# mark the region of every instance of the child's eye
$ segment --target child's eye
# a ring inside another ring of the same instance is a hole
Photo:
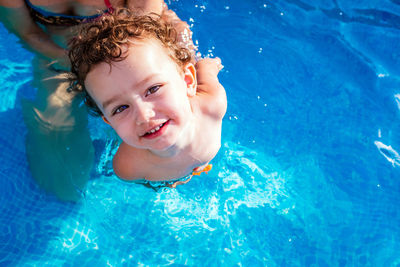
[[[118,107],[113,111],[112,115],[114,115],[122,112],[123,111],[128,108],[128,105],[122,105]]]
[[[149,95],[154,93],[158,91],[161,86],[162,85],[157,85],[150,87],[146,92],[145,97],[149,96]]]

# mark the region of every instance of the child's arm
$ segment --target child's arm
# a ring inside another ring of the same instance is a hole
[[[197,87],[196,96],[198,96],[205,105],[203,105],[205,111],[219,119],[223,117],[226,111],[227,105],[226,93],[224,87],[220,83],[218,79],[218,73],[223,67],[219,58],[206,58],[202,59],[196,63]]]
[[[198,85],[197,94],[207,93],[213,93],[214,90],[219,89],[224,89],[219,87],[221,86],[218,79],[218,73],[223,67],[219,58],[205,58],[200,60],[196,64],[197,83]]]

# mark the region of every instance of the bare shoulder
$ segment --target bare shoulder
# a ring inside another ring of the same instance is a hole
[[[208,58],[200,60],[196,65],[197,77],[197,91],[196,96],[202,111],[206,113],[212,117],[216,119],[222,119],[226,112],[227,106],[227,99],[225,89],[219,81],[218,77],[218,73],[222,68],[221,62],[219,58]]]
[[[113,159],[113,168],[116,175],[120,178],[124,180],[135,180],[144,179],[144,172],[142,171],[146,169],[145,163],[141,161],[143,159],[141,150],[131,147],[124,143],[119,146],[118,150]]]

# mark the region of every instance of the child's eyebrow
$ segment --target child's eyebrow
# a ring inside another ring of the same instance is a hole
[[[139,88],[141,87],[159,75],[156,74],[152,74],[145,78],[141,81],[135,84],[134,88]],[[122,94],[118,94],[103,102],[102,105],[103,109],[104,109],[111,104],[116,101],[123,96]]]
[[[145,78],[141,81],[137,83],[136,83],[135,87],[140,87],[152,80],[153,78],[157,76],[157,74],[151,74]]]
[[[104,110],[111,104],[116,101],[121,97],[120,93],[119,95],[116,95],[107,100],[102,103],[102,106]]]

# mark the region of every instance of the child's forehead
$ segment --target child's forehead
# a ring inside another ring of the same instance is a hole
[[[127,56],[129,52],[130,53],[135,53],[135,47],[140,46],[144,46],[148,49],[156,51],[157,50],[162,53],[166,55],[171,60],[172,60],[179,69],[181,69],[181,65],[179,61],[174,57],[175,52],[174,52],[173,48],[167,46],[163,44],[160,40],[153,36],[147,36],[145,37],[135,38],[131,38],[129,39],[127,44],[123,49],[123,56]]]
[[[156,49],[161,48],[165,50],[165,53],[168,53],[168,49],[169,50],[160,40],[155,37],[151,36],[144,36],[142,37],[130,38],[127,43],[126,48],[134,48],[137,46],[147,46],[151,49]]]

